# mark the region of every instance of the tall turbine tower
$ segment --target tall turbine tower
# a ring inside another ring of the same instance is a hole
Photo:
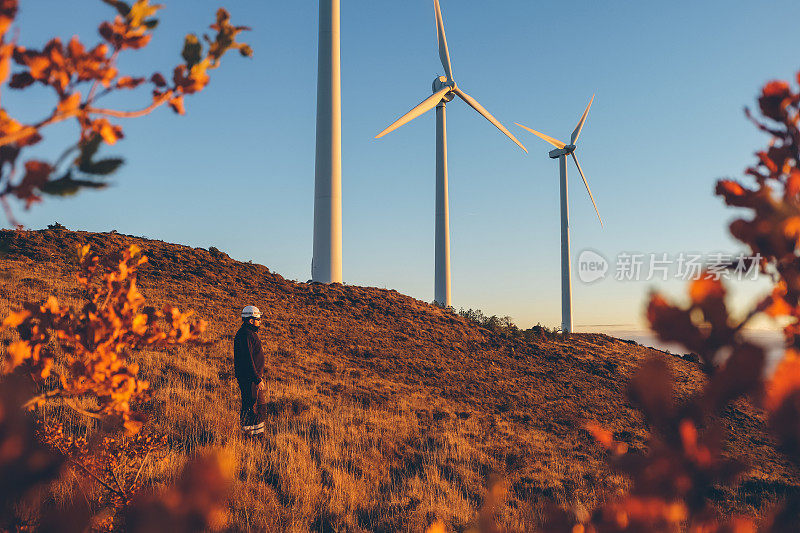
[[[562,332],[569,333],[573,330],[571,272],[570,247],[568,190],[566,155],[571,155],[580,174],[602,226],[602,220],[587,181],[575,153],[577,141],[587,117],[594,98],[593,95],[590,101],[571,136],[571,141],[569,145],[518,123],[516,124],[541,138],[557,148],[549,152],[550,159],[559,159],[560,177],[561,231],[561,257],[562,279]]]
[[[319,36],[315,182],[313,253],[312,262],[312,281],[324,283],[342,283],[342,219],[341,196],[341,80],[340,57],[340,0],[319,0]]]
[[[434,0],[439,50],[439,56],[446,74],[433,80],[433,94],[389,126],[375,137],[380,138],[430,110],[436,107],[436,193],[435,216],[435,282],[434,299],[437,304],[447,307],[451,306],[451,279],[450,256],[448,181],[447,156],[446,106],[456,95],[488,120],[526,152],[526,148],[496,119],[475,100],[460,89],[454,81],[439,1]]]

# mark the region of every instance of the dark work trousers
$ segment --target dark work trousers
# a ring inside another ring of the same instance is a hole
[[[263,433],[265,425],[260,410],[256,410],[257,392],[257,383],[250,381],[239,381],[238,383],[240,388],[242,405],[240,415],[240,419],[243,431],[245,435],[257,435]]]

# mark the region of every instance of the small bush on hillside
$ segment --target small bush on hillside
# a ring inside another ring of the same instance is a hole
[[[457,313],[460,316],[475,324],[488,329],[495,333],[501,334],[507,337],[524,339],[528,341],[543,337],[549,339],[556,338],[561,336],[556,328],[549,328],[538,323],[534,326],[528,329],[522,330],[515,324],[510,316],[499,317],[495,315],[487,316],[480,310],[466,309],[461,308]]]

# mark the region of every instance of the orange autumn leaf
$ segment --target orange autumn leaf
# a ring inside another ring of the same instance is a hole
[[[184,98],[182,94],[178,96],[170,99],[168,103],[171,108],[177,113],[181,115],[185,115]]]
[[[25,168],[26,172],[22,180],[15,188],[14,193],[18,198],[26,202],[26,207],[29,207],[32,203],[40,200],[36,192],[45,185],[54,169],[51,165],[41,161],[32,160],[25,163]]]
[[[621,529],[626,529],[632,524],[653,524],[664,521],[670,524],[678,524],[685,521],[690,512],[683,501],[668,501],[655,497],[644,497],[630,496],[616,506],[615,520]],[[637,531],[643,529],[634,527]]]
[[[0,47],[0,83],[4,83],[8,77],[10,72],[11,64],[11,60],[14,48],[14,44],[2,44]]]
[[[143,422],[141,421],[129,419],[129,420],[124,421],[124,427],[126,431],[129,435],[133,435],[139,432],[143,426]]]
[[[137,309],[144,303],[145,299],[138,290],[136,286],[136,282],[135,278],[130,281],[130,287],[126,295],[126,298],[128,303],[132,309]]]
[[[116,16],[113,23],[105,22],[99,28],[100,35],[110,43],[114,48],[119,50],[132,49],[139,49],[145,47],[150,41],[152,37],[145,26],[134,27],[127,22],[122,17]]]
[[[718,191],[720,191],[720,194],[725,194],[735,196],[739,196],[743,195],[746,191],[742,185],[734,181],[730,180],[720,180],[718,183]]]
[[[770,411],[775,411],[789,395],[800,390],[800,357],[794,356],[784,357],[771,378],[767,383],[764,404],[765,408]]]
[[[791,314],[793,309],[792,308],[785,299],[787,291],[785,282],[779,282],[774,288],[771,294],[761,302],[758,308],[761,311],[772,317],[786,316]]]
[[[105,117],[92,122],[92,129],[95,133],[99,134],[104,141],[109,145],[113,145],[124,136],[121,127],[111,124]]]
[[[783,223],[783,233],[787,238],[796,239],[800,238],[800,216],[793,216],[786,219]]]
[[[787,197],[796,197],[800,192],[800,170],[792,169],[787,178],[785,189],[785,193]]]
[[[57,107],[57,112],[60,114],[68,114],[78,109],[81,103],[81,95],[78,91],[66,97],[60,101]]]
[[[701,279],[696,280],[691,283],[689,292],[691,300],[696,304],[702,303],[709,299],[723,299],[725,295],[725,289],[721,281],[722,280],[708,279],[701,277]]]
[[[85,55],[85,48],[76,35],[72,37],[67,46],[68,55],[73,58],[77,58]]]
[[[768,315],[772,317],[786,316],[791,314],[792,308],[783,298],[774,296],[770,298],[770,304],[764,308],[764,312]]]
[[[425,533],[445,533],[447,531],[443,522],[437,520],[430,525],[426,530]]]
[[[0,329],[15,328],[24,322],[31,314],[28,310],[21,310],[14,312],[10,313],[8,317],[4,320]]]
[[[49,296],[44,305],[40,307],[42,313],[60,314],[61,310],[58,303],[57,299],[53,296]]]
[[[679,424],[679,429],[685,453],[696,462],[704,466],[709,466],[712,462],[713,458],[708,448],[699,443],[697,427],[691,420],[685,419]]]
[[[605,429],[594,423],[589,423],[585,425],[585,427],[596,441],[605,447],[609,449],[612,445],[614,440],[611,432]]]
[[[18,8],[18,0],[3,0],[0,3],[0,36],[5,35],[16,17]]]
[[[689,312],[672,305],[660,294],[652,294],[647,309],[647,319],[651,328],[663,342],[681,342],[689,349],[696,352],[703,347],[704,337],[692,320]]]
[[[764,86],[761,97],[759,99],[759,104],[761,111],[765,116],[774,120],[780,121],[784,115],[785,104],[792,94],[791,89],[788,83],[784,81],[771,81]]]
[[[145,82],[145,78],[139,77],[136,78],[128,76],[118,78],[120,79],[117,82],[117,88],[131,89],[135,88]]]
[[[7,348],[7,358],[4,370],[5,373],[10,373],[32,356],[32,349],[30,344],[28,341],[18,340],[11,343]]]
[[[137,28],[144,23],[158,11],[164,7],[160,4],[149,5],[149,0],[137,0],[131,7],[126,18],[129,24],[133,28]]]
[[[616,455],[622,455],[628,452],[628,447],[627,443],[616,441],[611,432],[594,423],[587,423],[584,427],[593,437],[598,443],[611,452]]]
[[[759,158],[762,165],[763,165],[772,173],[778,172],[778,166],[775,162],[770,156],[768,152],[762,151],[756,154]]]

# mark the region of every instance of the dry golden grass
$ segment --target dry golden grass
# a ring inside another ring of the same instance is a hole
[[[543,505],[553,503],[581,514],[626,484],[609,470],[602,452],[581,425],[595,419],[629,445],[633,453],[643,453],[648,428],[625,398],[625,380],[643,359],[659,353],[603,335],[575,335],[567,339],[542,337],[531,342],[490,332],[455,315],[391,291],[345,286],[328,287],[289,282],[260,266],[234,262],[222,254],[117,235],[45,231],[0,234],[0,317],[22,300],[39,301],[49,292],[74,305],[79,297],[68,258],[71,245],[87,241],[100,250],[135,240],[152,260],[139,281],[143,293],[154,306],[167,302],[195,310],[209,322],[207,346],[135,354],[142,375],[152,383],[153,399],[139,407],[150,415],[149,431],[166,436],[165,444],[143,458],[121,463],[119,475],[138,473],[147,486],[157,487],[172,483],[191,454],[209,448],[221,448],[238,461],[230,506],[232,529],[259,531],[422,531],[439,519],[452,531],[464,531],[474,520],[484,500],[489,475],[499,474],[510,489],[499,511],[504,524],[519,531],[532,528]],[[710,495],[722,507],[757,511],[769,501],[800,486],[800,476],[774,448],[758,411],[743,403],[729,413],[731,454],[743,455],[754,464],[738,491]],[[237,385],[232,378],[231,345],[241,306],[253,303],[266,312],[261,337],[268,354],[269,427],[263,439],[246,440],[239,431]],[[38,492],[19,507],[20,517],[33,524],[44,509],[82,498],[97,509],[103,506],[102,489],[68,469],[56,483]],[[63,406],[55,405],[41,411],[41,417],[62,421],[71,433],[90,436],[99,429]],[[695,364],[662,354],[676,370],[686,394],[699,387],[703,379]]]

